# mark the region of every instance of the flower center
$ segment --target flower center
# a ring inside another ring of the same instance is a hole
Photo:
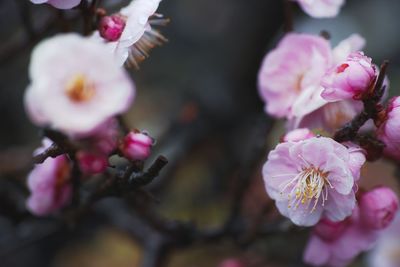
[[[300,205],[306,205],[306,209],[308,209],[311,203],[314,203],[312,208],[310,212],[313,212],[316,208],[320,198],[322,197],[322,206],[324,206],[325,202],[328,198],[328,187],[333,188],[331,184],[328,179],[328,173],[324,172],[321,170],[312,166],[311,167],[305,168],[290,181],[285,185],[281,191],[281,195],[289,188],[291,188],[288,193],[288,197],[289,203],[288,208],[292,208],[296,209]]]
[[[68,97],[74,102],[84,102],[89,100],[94,96],[95,92],[95,88],[93,84],[87,80],[85,76],[81,74],[78,74],[70,80],[67,84],[65,91]]]

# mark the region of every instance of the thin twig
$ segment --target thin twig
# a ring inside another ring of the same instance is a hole
[[[294,30],[293,15],[293,2],[290,0],[283,0],[284,8],[284,31],[286,32],[290,32]]]

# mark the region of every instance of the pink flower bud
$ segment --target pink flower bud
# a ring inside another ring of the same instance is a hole
[[[101,36],[102,37],[108,41],[116,41],[120,38],[123,31],[125,27],[126,22],[125,21],[120,15],[113,15],[111,16],[106,16],[102,18],[99,24],[99,32]]]
[[[366,56],[361,52],[354,52],[348,56],[347,60],[331,69],[323,78],[321,83],[324,88],[324,90],[321,95],[325,100],[332,102],[347,99],[360,99],[374,81],[377,75],[377,71],[370,58]]]
[[[107,168],[108,164],[108,160],[107,156],[101,154],[97,154],[89,152],[84,151],[80,151],[77,155],[77,158],[80,170],[85,174],[89,175],[96,174],[104,172]]]
[[[285,142],[291,141],[294,142],[305,140],[316,136],[314,133],[307,128],[300,128],[291,131],[284,135],[285,136],[281,139]]]
[[[325,218],[322,218],[314,228],[314,232],[317,236],[326,241],[333,241],[340,237],[343,232],[346,228],[348,224],[348,220],[347,220],[336,222],[331,221]]]
[[[372,229],[378,230],[386,228],[393,220],[398,209],[399,202],[398,198],[394,192],[390,188],[386,187],[378,187],[362,195],[360,202],[360,215],[363,223],[368,227]]]
[[[378,138],[385,143],[386,147],[385,146],[384,152],[387,156],[391,157],[396,160],[400,160],[400,97],[393,97],[389,102],[386,112],[387,112],[385,120],[380,126],[377,132]]]
[[[121,146],[121,150],[124,156],[129,159],[133,161],[136,160],[143,160],[147,159],[150,155],[151,151],[151,148],[153,144],[153,139],[149,136],[143,133],[134,132],[130,132],[124,139],[122,144]]]

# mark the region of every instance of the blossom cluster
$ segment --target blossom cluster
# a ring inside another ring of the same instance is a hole
[[[360,253],[370,249],[382,233],[391,223],[398,209],[399,201],[395,193],[389,187],[379,186],[368,191],[360,188],[361,170],[367,160],[373,160],[380,156],[383,148],[383,155],[393,160],[400,160],[400,128],[399,97],[395,97],[386,104],[384,99],[388,88],[388,82],[383,68],[379,69],[362,50],[366,42],[359,34],[352,34],[333,48],[328,40],[321,36],[303,33],[289,32],[281,39],[276,47],[265,56],[260,69],[258,79],[259,93],[265,104],[265,112],[270,116],[286,120],[286,133],[282,140],[269,154],[262,171],[266,190],[270,198],[274,200],[280,213],[291,220],[295,225],[313,227],[310,239],[304,254],[304,261],[314,266],[330,266],[337,267],[346,266]],[[297,1],[306,12],[315,17],[335,16],[344,1],[302,1]]]
[[[167,40],[152,26],[164,24],[168,21],[156,12],[161,0],[134,0],[115,14],[107,15],[103,8],[98,19],[98,27],[86,37],[77,33],[58,34],[41,42],[33,49],[29,69],[30,83],[25,93],[24,103],[29,117],[36,125],[57,133],[64,139],[60,142],[57,138],[44,139],[44,146],[36,151],[34,155],[49,153],[49,157],[37,163],[29,175],[27,183],[31,194],[27,201],[27,208],[35,215],[42,216],[54,213],[70,204],[73,199],[75,179],[86,179],[92,175],[104,173],[110,166],[109,157],[117,155],[131,162],[143,161],[149,158],[154,141],[146,132],[124,130],[118,117],[130,108],[135,98],[136,88],[124,66],[132,65],[137,68],[139,63],[145,59],[152,48],[160,45]],[[59,9],[70,9],[79,5],[81,0],[57,0],[39,1],[31,0],[35,4],[47,3]],[[54,154],[50,152],[58,150],[62,152]],[[77,170],[81,175],[75,178]]]

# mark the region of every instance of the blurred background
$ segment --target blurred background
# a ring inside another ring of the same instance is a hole
[[[227,218],[233,200],[235,183],[244,171],[251,178],[241,207],[243,218],[250,218],[254,221],[280,221],[279,227],[287,227],[276,212],[265,212],[271,205],[265,193],[260,173],[262,159],[253,164],[247,164],[248,157],[261,151],[246,146],[247,142],[255,136],[271,146],[275,145],[283,131],[282,123],[273,123],[263,112],[263,105],[258,96],[256,84],[257,71],[266,52],[274,46],[283,33],[283,4],[278,0],[163,0],[158,11],[171,19],[171,23],[160,31],[170,40],[167,44],[153,51],[150,58],[143,63],[139,71],[129,70],[137,88],[137,99],[125,119],[131,128],[146,130],[159,141],[153,155],[164,154],[171,162],[156,182],[147,188],[158,200],[148,206],[170,220],[183,220],[201,227],[219,226]],[[121,215],[126,213],[125,206],[115,199],[104,200],[97,204],[79,225],[60,225],[55,218],[24,218],[24,200],[27,194],[24,184],[26,174],[32,167],[30,160],[33,149],[40,144],[40,131],[28,121],[23,105],[23,95],[28,82],[28,67],[32,48],[42,39],[64,31],[80,31],[82,22],[78,10],[61,12],[46,5],[33,5],[27,0],[0,0],[0,112],[2,121],[0,139],[0,266],[51,266],[64,267],[153,266],[148,258],[149,248],[142,246],[134,234],[137,221]],[[391,94],[397,94],[400,83],[400,39],[398,33],[399,26],[400,2],[395,0],[348,0],[339,16],[333,19],[316,20],[309,17],[295,6],[295,31],[319,34],[323,29],[330,33],[333,46],[356,31],[367,39],[365,52],[379,65],[385,58],[390,60],[389,74]],[[237,244],[235,237],[223,239],[217,242],[182,245],[162,256],[163,266],[180,267],[205,267],[220,266],[227,259],[235,259],[245,266],[275,267],[286,266],[304,266],[301,261],[303,248],[307,239],[307,230],[301,230],[289,234],[269,235],[265,237],[251,237],[251,244]],[[365,168],[366,187],[376,184],[374,177],[385,177],[385,183],[397,187],[393,177],[394,168],[384,162],[379,162]],[[130,1],[102,0],[102,4],[108,11],[116,10]],[[365,266],[361,257],[353,266]],[[156,240],[158,236],[151,232],[147,238]],[[110,209],[116,221],[108,219]],[[268,154],[265,148],[261,152],[263,158]],[[261,133],[255,132],[263,124]]]

